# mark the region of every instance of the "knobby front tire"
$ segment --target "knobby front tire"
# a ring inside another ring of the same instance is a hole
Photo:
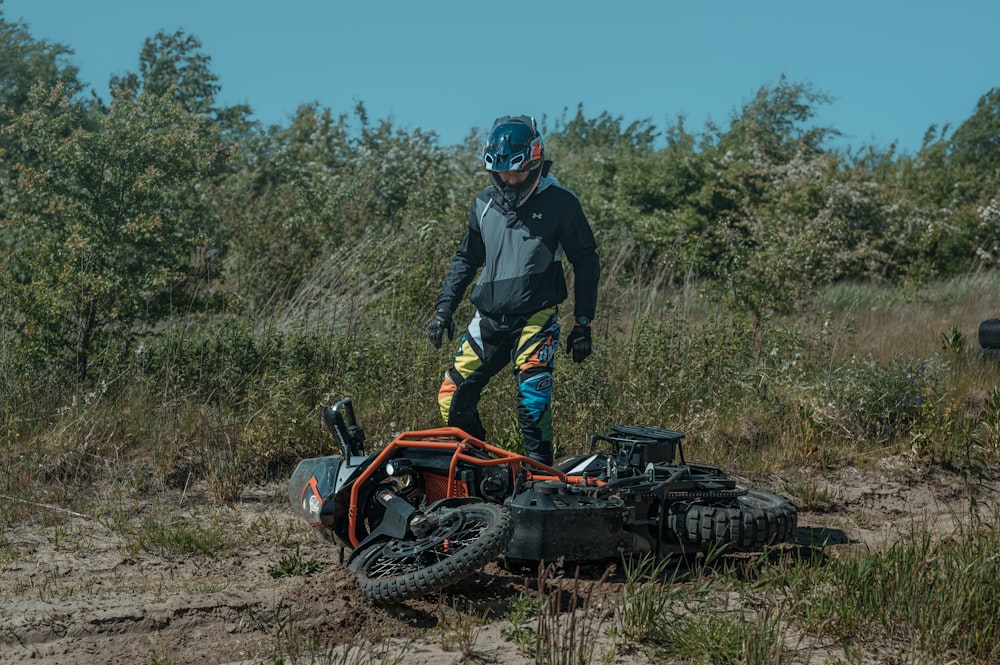
[[[508,510],[500,505],[485,503],[472,503],[449,508],[439,508],[433,512],[441,520],[433,532],[421,540],[393,540],[374,544],[359,553],[352,567],[356,571],[362,593],[375,602],[400,602],[434,592],[456,583],[471,575],[504,552],[513,538],[514,527]]]

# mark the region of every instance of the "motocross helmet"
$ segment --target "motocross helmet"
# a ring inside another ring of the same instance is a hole
[[[520,115],[499,117],[495,122],[483,151],[484,167],[489,173],[492,182],[503,203],[511,207],[520,206],[532,193],[538,184],[542,173],[544,160],[544,148],[543,141],[533,117]],[[498,173],[510,171],[528,171],[529,175],[524,182],[517,185],[504,184]]]

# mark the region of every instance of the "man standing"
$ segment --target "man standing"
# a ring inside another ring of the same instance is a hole
[[[578,363],[591,354],[591,323],[595,315],[600,267],[593,233],[575,194],[547,174],[552,163],[544,158],[544,143],[532,116],[505,116],[496,120],[483,151],[483,161],[493,183],[474,198],[470,211],[467,231],[451,262],[429,326],[429,340],[438,349],[445,331],[452,340],[455,326],[451,317],[479,268],[483,269],[470,297],[477,309],[437,395],[445,422],[477,438],[486,439],[478,408],[481,394],[488,381],[510,362],[517,377],[517,414],[526,456],[549,466],[553,463],[551,406],[553,391],[553,369],[560,334],[558,307],[569,295],[561,260],[564,254],[574,267],[574,326],[567,340],[567,352]]]

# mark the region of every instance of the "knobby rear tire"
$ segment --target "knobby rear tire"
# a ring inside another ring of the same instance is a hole
[[[669,506],[667,517],[667,527],[679,541],[682,550],[696,552],[724,546],[733,549],[757,549],[767,545],[788,541],[793,538],[797,524],[797,509],[787,498],[766,491],[750,488],[745,495],[731,498],[687,501],[681,500]]]
[[[376,602],[400,602],[434,592],[456,583],[471,575],[504,552],[513,538],[514,528],[509,511],[501,506],[484,502],[463,505],[445,510],[456,510],[461,512],[462,528],[442,542],[414,552],[412,556],[401,555],[411,545],[409,541],[392,541],[374,544],[358,554],[352,566],[356,573],[363,595]]]

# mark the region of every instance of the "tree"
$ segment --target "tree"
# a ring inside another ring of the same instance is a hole
[[[955,130],[947,144],[947,169],[946,174],[953,183],[952,196],[955,204],[969,204],[970,208],[985,204],[1000,195],[1000,88],[994,88],[979,99],[974,113]]]
[[[955,163],[961,165],[977,165],[984,171],[1000,171],[1000,88],[993,88],[979,99],[975,112],[955,130],[950,141],[950,159]]]
[[[172,100],[189,114],[214,120],[222,129],[224,134],[234,134],[240,138],[252,127],[247,118],[251,109],[245,105],[226,107],[217,106],[216,97],[221,89],[217,76],[211,71],[211,57],[203,52],[201,42],[195,37],[176,30],[172,35],[160,30],[154,37],[146,39],[140,54],[138,72],[129,72],[122,76],[113,76],[110,82],[112,96],[125,92],[137,98],[143,94]]]
[[[215,75],[210,69],[210,57],[200,51],[201,45],[199,40],[180,31],[170,34],[160,31],[153,37],[145,40],[139,59],[139,71],[126,73],[123,77],[113,76],[109,85],[113,92],[125,91],[137,96],[143,93],[158,97],[169,96],[189,113],[199,115],[209,115],[213,110],[216,95],[221,88]]]
[[[20,188],[28,203],[4,221],[3,233],[14,237],[20,248],[0,269],[0,288],[4,288],[13,307],[4,313],[8,320],[0,323],[20,330],[33,351],[69,363],[79,380],[87,379],[92,357],[113,339],[126,342],[135,335],[134,323],[154,323],[173,311],[175,302],[198,275],[198,266],[191,262],[202,241],[201,218],[191,192],[221,167],[224,160],[214,126],[189,114],[173,101],[172,89],[165,95],[143,94],[137,99],[124,92],[116,96],[97,129],[87,129],[84,109],[70,98],[63,86],[34,86],[26,112],[13,116],[10,128],[26,154],[35,154],[38,160],[17,164]]]
[[[24,112],[29,104],[29,93],[32,86],[39,83],[49,86],[61,85],[66,94],[71,97],[79,97],[82,91],[77,68],[67,63],[65,59],[74,52],[64,45],[35,40],[24,25],[6,21],[0,12],[0,210],[9,211],[18,205],[17,193],[11,183],[16,179],[11,170],[12,164],[32,157],[20,154],[20,147],[8,131],[3,131],[4,119],[10,115]],[[0,238],[0,259],[10,248]]]
[[[438,145],[434,133],[396,129],[388,120],[370,125],[363,104],[358,104],[354,114],[357,126],[352,126],[347,115],[337,116],[316,104],[301,105],[287,128],[272,126],[262,135],[251,140],[240,154],[239,170],[227,184],[230,194],[224,217],[231,241],[227,272],[229,282],[240,286],[239,297],[251,312],[261,307],[270,312],[295,294],[326,254],[366,242],[368,237],[391,239],[428,224],[432,219],[464,220],[473,190],[473,177],[461,170],[460,161]],[[396,267],[414,256],[392,258]],[[381,268],[369,266],[373,273]]]
[[[817,92],[809,83],[791,83],[783,74],[778,84],[772,87],[764,86],[759,89],[752,100],[743,105],[740,112],[732,114],[730,128],[721,138],[719,144],[722,149],[744,156],[755,156],[773,163],[784,163],[800,155],[813,155],[822,152],[827,139],[838,136],[839,132],[832,128],[812,125],[818,106],[832,102],[831,96]]]
[[[15,113],[21,112],[29,102],[29,92],[32,86],[40,82],[50,86],[61,83],[66,93],[71,96],[80,92],[82,87],[78,79],[78,69],[65,61],[74,52],[66,45],[33,39],[24,24],[7,22],[0,11],[0,105]]]
[[[273,126],[247,142],[236,158],[237,170],[225,183],[227,194],[221,202],[222,227],[228,243],[227,281],[239,286],[239,298],[250,311],[274,307],[295,292],[334,233],[334,224],[324,212],[330,198],[335,196],[345,206],[362,197],[358,191],[342,191],[359,181],[353,177],[353,148],[349,139],[345,116],[334,118],[331,113],[315,104],[299,106],[288,128]]]

